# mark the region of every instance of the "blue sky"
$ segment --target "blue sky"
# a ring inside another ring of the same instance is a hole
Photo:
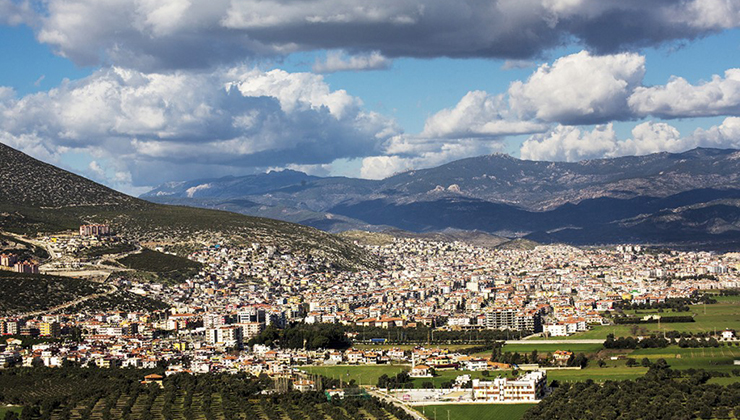
[[[541,0],[501,0],[484,7],[480,2],[463,1],[456,7],[430,0],[378,1],[374,2],[318,0],[310,6],[279,0],[220,0],[216,2],[173,0],[131,0],[112,4],[83,0],[51,0],[40,5],[18,0],[0,0],[0,141],[126,192],[139,193],[162,182],[291,168],[315,174],[380,178],[398,171],[437,165],[457,159],[496,151],[536,160],[575,160],[669,151],[677,152],[696,147],[740,147],[740,73],[731,70],[740,67],[740,6],[730,0],[661,1],[647,5],[637,1]]]

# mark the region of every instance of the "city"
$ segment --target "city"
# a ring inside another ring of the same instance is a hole
[[[189,254],[188,259],[201,263],[201,270],[181,283],[166,284],[135,280],[124,270],[112,270],[104,282],[117,288],[167,303],[169,308],[155,311],[57,311],[29,316],[19,315],[0,318],[0,333],[11,336],[0,345],[0,366],[46,367],[85,366],[108,368],[163,369],[163,378],[174,374],[243,373],[290,381],[295,391],[325,390],[315,373],[332,376],[343,370],[379,368],[377,372],[406,372],[406,383],[373,383],[374,374],[352,379],[352,386],[368,387],[408,406],[454,403],[537,403],[549,393],[547,372],[580,369],[588,364],[575,356],[579,345],[601,347],[606,337],[577,339],[588,332],[622,327],[624,308],[669,308],[671,302],[707,307],[702,295],[740,288],[740,253],[687,252],[651,249],[635,245],[580,249],[564,245],[537,246],[531,249],[489,249],[462,243],[396,237],[380,245],[358,245],[376,257],[383,268],[353,272],[334,270],[279,249],[255,243],[239,248],[214,244]],[[141,249],[124,238],[112,237],[107,225],[99,231],[25,239],[48,249],[53,258],[40,266],[42,273],[65,272],[88,277],[101,271],[101,262],[114,257],[76,258],[82,248],[113,241],[121,249]],[[296,345],[265,337],[278,331],[304,326],[341,327],[339,343],[323,338]],[[661,336],[672,330],[672,309],[636,320],[630,335]],[[560,349],[518,359],[502,359],[496,348],[537,348]],[[706,337],[713,345],[740,345],[734,329],[718,327]],[[18,257],[4,253],[2,262],[9,269],[17,266]],[[441,375],[449,379],[445,384],[428,380]],[[609,355],[614,361],[625,357]]]
[[[0,0],[0,420],[740,420],[740,0],[625,1],[621,0],[217,0]]]

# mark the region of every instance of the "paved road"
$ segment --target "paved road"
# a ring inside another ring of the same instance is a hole
[[[392,404],[402,409],[410,415],[417,420],[428,420],[428,419],[396,398],[384,393],[372,389],[368,389],[368,393],[375,397]]]

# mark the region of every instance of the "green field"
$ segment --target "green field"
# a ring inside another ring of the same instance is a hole
[[[721,331],[727,328],[740,331],[740,296],[719,296],[715,298],[719,303],[706,305],[692,305],[689,312],[674,313],[669,311],[662,313],[666,316],[687,315],[695,314],[695,322],[687,323],[660,323],[625,325],[596,326],[589,331],[566,337],[554,337],[550,339],[605,339],[608,334],[612,334],[616,337],[624,336],[643,335],[665,331],[698,332]],[[642,314],[648,314],[649,310],[638,310]],[[637,327],[636,335],[632,333],[635,327]],[[630,310],[625,313],[635,313]]]
[[[443,370],[439,371],[436,371],[436,375],[431,378],[415,378],[412,380],[415,388],[421,388],[423,383],[428,382],[432,382],[434,388],[440,388],[442,383],[446,382],[453,381],[459,376],[464,375],[470,375],[471,379],[476,379],[491,380],[498,376],[507,376],[512,377],[512,370],[502,370],[489,372],[489,376],[484,376],[482,371],[450,370]]]
[[[391,365],[345,366],[305,366],[300,368],[308,373],[317,374],[330,378],[341,379],[343,381],[349,381],[354,380],[361,385],[376,385],[379,377],[385,374],[391,377],[396,375],[401,372],[410,370],[410,366],[402,365]]]
[[[432,405],[413,408],[425,415],[425,417],[431,420],[444,420],[449,418],[451,420],[516,420],[521,418],[526,411],[535,404],[453,404],[449,405]]]
[[[11,407],[4,406],[0,406],[0,419],[4,419],[8,412],[14,412],[20,415],[20,413],[22,409],[22,407],[11,406]]]
[[[638,360],[646,357],[652,361],[662,358],[674,369],[703,369],[707,370],[728,372],[739,367],[733,365],[733,360],[740,359],[740,348],[734,346],[730,347],[721,346],[716,348],[680,348],[676,346],[669,346],[671,347],[660,349],[644,349],[634,350],[629,356]],[[736,380],[740,380],[740,377],[735,377]]]
[[[601,368],[597,366],[592,366],[579,370],[548,370],[548,381],[557,380],[561,382],[578,382],[590,379],[596,382],[603,382],[609,380],[621,380],[634,379],[642,376],[647,372],[648,368],[638,367],[628,367],[621,365]]]
[[[740,379],[737,377],[731,376],[733,377],[720,377],[710,378],[708,382],[708,383],[713,384],[721,385],[723,386],[730,385],[739,381]]]
[[[641,317],[643,317],[647,315],[651,315],[655,314],[667,317],[674,316],[691,316],[694,312],[689,311],[687,312],[675,312],[671,310],[665,310],[661,311],[657,309],[640,309],[636,310],[632,309],[622,311],[627,315]]]
[[[541,354],[550,353],[559,350],[566,350],[575,353],[594,353],[604,348],[602,344],[587,344],[575,343],[573,344],[508,344],[503,347],[504,352],[509,352],[530,353],[536,349]]]

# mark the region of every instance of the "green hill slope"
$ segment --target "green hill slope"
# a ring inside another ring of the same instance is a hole
[[[358,248],[345,240],[315,229],[295,224],[269,219],[252,217],[221,211],[155,204],[126,195],[33,158],[0,143],[0,229],[19,233],[56,232],[77,228],[82,222],[108,223],[118,232],[140,241],[155,241],[198,244],[205,243],[239,244],[257,242],[305,254],[331,265],[349,269],[367,267],[375,263]]]
[[[81,279],[35,274],[22,274],[0,270],[0,288],[8,292],[0,293],[0,316],[9,316],[35,312],[54,312],[56,307],[58,312],[76,313],[74,312],[121,310],[154,310],[168,308],[164,303],[123,291],[112,289],[104,284]]]

